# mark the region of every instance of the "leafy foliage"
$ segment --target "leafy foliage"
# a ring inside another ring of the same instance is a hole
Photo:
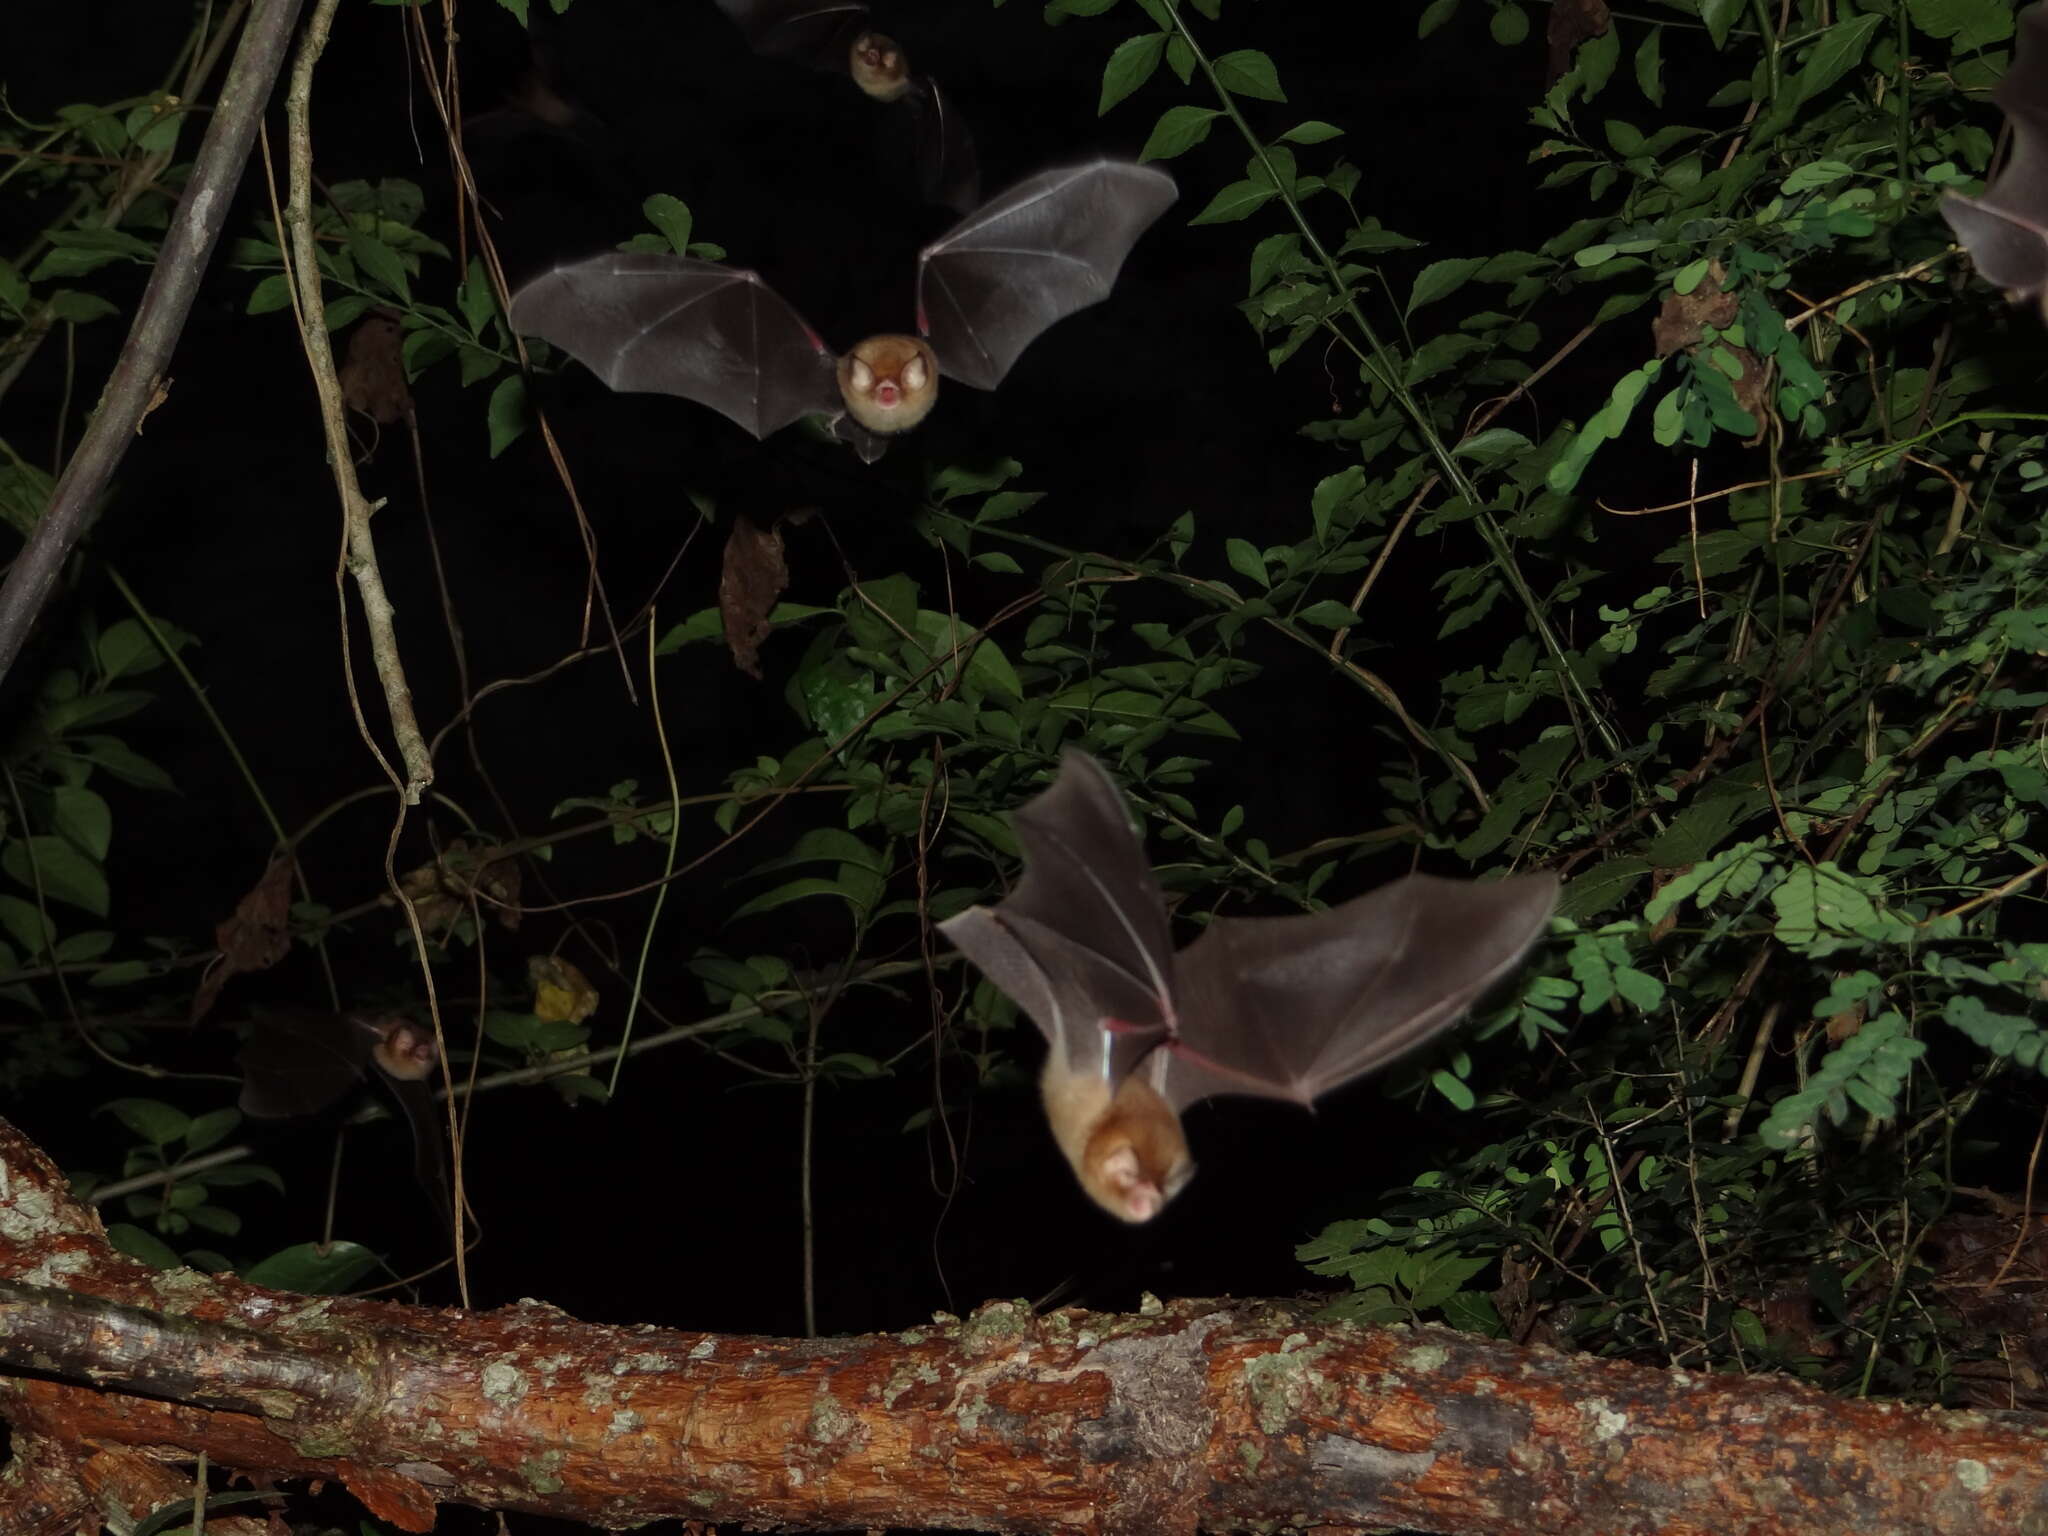
[[[1448,868],[1548,865],[1571,874],[1556,944],[1466,1051],[1424,1074],[1472,1126],[1375,1214],[1334,1224],[1299,1256],[1354,1288],[1337,1309],[1369,1321],[1417,1317],[1702,1367],[1778,1365],[1851,1389],[1955,1396],[1960,1362],[1990,1346],[1922,1294],[1944,1282],[1919,1252],[1950,1210],[1961,1156],[2006,1186],[2022,1175],[1969,1138],[2038,1101],[2048,957],[2035,917],[2047,856],[2030,838],[2047,789],[2042,413],[2013,406],[2039,376],[2039,328],[1968,276],[1934,212],[1938,194],[1982,180],[1995,126],[1982,101],[2010,46],[2005,7],[1931,3],[1771,8],[1675,0],[1583,38],[1533,110],[1529,162],[1555,232],[1529,249],[1441,253],[1363,211],[1344,102],[1297,102],[1267,53],[1207,46],[1222,0],[1051,0],[1044,19],[1100,31],[1102,113],[1150,114],[1149,160],[1241,140],[1243,172],[1191,191],[1185,241],[1238,242],[1248,277],[1239,309],[1275,371],[1346,358],[1343,402],[1301,429],[1324,457],[1287,506],[1251,527],[1183,511],[1119,553],[1065,547],[1039,532],[1040,498],[1024,465],[930,466],[913,518],[929,559],[773,609],[785,681],[768,748],[661,791],[600,763],[543,834],[491,826],[488,859],[422,855],[414,873],[446,908],[420,943],[366,887],[347,916],[303,902],[296,932],[310,945],[337,923],[377,924],[421,963],[490,977],[476,1064],[601,1103],[592,1050],[622,1043],[641,1001],[696,990],[706,1016],[675,1028],[786,1084],[861,1083],[920,1066],[929,1014],[953,1079],[1011,1084],[1010,1005],[925,945],[929,924],[993,893],[1016,865],[1004,812],[1043,783],[1063,745],[1094,750],[1130,782],[1185,925],[1227,908],[1302,909],[1393,872],[1390,849]],[[9,742],[0,986],[45,1021],[72,1017],[52,981],[80,967],[98,988],[159,999],[166,968],[106,929],[109,819],[96,776],[169,790],[107,727],[148,701],[128,680],[167,659],[123,619],[44,673],[34,726]],[[487,266],[420,232],[423,193],[398,179],[337,184],[317,217],[329,326],[396,315],[407,377],[450,366],[478,399],[479,447],[501,453],[530,419]],[[643,950],[565,1012],[493,926],[519,899],[485,872],[580,839],[661,848],[678,878],[720,847],[744,850],[728,917],[829,913],[830,962],[759,924],[691,937],[665,974],[645,969],[670,939],[656,901],[634,909]],[[1239,752],[1250,693],[1338,684],[1373,734],[1385,827],[1276,851],[1238,807],[1210,822],[1211,758]],[[0,307],[92,324],[87,278],[153,251],[115,219],[50,232],[38,262],[0,263]],[[129,1198],[128,1249],[167,1263],[188,1227],[233,1236],[217,1172]],[[124,1173],[171,1170],[225,1133],[218,1099],[194,1111],[123,1096],[108,1107],[138,1142]],[[1399,690],[1374,668],[1387,582],[1431,585],[1433,690]],[[46,145],[136,155],[178,120],[161,101],[145,115],[79,107]],[[711,606],[668,624],[651,645],[658,688],[710,662],[723,622]],[[254,317],[289,308],[274,229],[237,245]],[[17,1036],[7,1086],[81,1065],[56,1026]],[[709,254],[682,199],[655,195],[641,247]],[[49,478],[21,463],[0,474],[0,511],[27,527]],[[1501,47],[1531,47],[1528,13],[1500,3],[1485,18]],[[1449,48],[1461,0],[1397,14]],[[355,1276],[277,1256],[249,1272],[344,1285]],[[832,1012],[849,992],[885,999],[888,1026]],[[1794,1325],[1764,1305],[1789,1287],[1810,1307]]]

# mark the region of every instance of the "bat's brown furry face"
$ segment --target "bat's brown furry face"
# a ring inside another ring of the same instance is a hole
[[[1132,1077],[1124,1082],[1108,1114],[1095,1124],[1076,1169],[1086,1193],[1112,1215],[1133,1224],[1151,1220],[1185,1185],[1195,1171],[1178,1117],[1147,1083]]]
[[[846,407],[857,423],[870,432],[887,435],[904,432],[920,424],[936,401],[938,374],[936,357],[926,342],[912,336],[883,334],[859,342],[838,362],[838,384]]]
[[[902,48],[891,38],[878,32],[860,33],[851,47],[848,64],[850,74],[858,87],[869,96],[882,101],[894,101],[911,88],[907,60]]]
[[[372,1047],[372,1054],[378,1066],[393,1078],[403,1081],[424,1081],[431,1073],[439,1055],[432,1035],[407,1022],[397,1022],[385,1026]]]

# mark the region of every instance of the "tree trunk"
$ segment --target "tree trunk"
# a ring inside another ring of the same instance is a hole
[[[84,1465],[110,1448],[144,1447],[165,1460],[198,1455],[247,1476],[339,1480],[377,1516],[409,1532],[430,1529],[437,1501],[532,1511],[619,1529],[662,1518],[785,1528],[966,1527],[1005,1532],[1167,1533],[1308,1525],[1334,1530],[1407,1526],[1442,1533],[1756,1533],[2048,1531],[2048,1421],[1834,1399],[1784,1379],[1694,1375],[1513,1346],[1446,1330],[1316,1324],[1298,1304],[1183,1300],[1132,1316],[1032,1312],[1008,1301],[894,1335],[802,1341],[587,1325],[536,1302],[480,1313],[292,1296],[185,1270],[156,1272],[118,1255],[39,1150],[0,1123],[0,1402],[17,1457],[0,1482],[0,1529],[25,1535],[72,1530],[90,1504]]]

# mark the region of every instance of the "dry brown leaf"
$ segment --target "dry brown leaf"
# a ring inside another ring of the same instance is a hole
[[[443,938],[467,912],[472,896],[509,931],[519,927],[522,880],[517,860],[495,845],[472,846],[457,838],[431,863],[414,868],[400,877],[400,887],[412,905],[424,932],[431,938]]]
[[[1735,322],[1740,303],[1734,296],[1723,291],[1720,283],[1725,270],[1715,262],[1690,294],[1671,293],[1665,300],[1653,324],[1653,342],[1656,355],[1662,357],[1697,345],[1702,339],[1706,325],[1725,330]]]
[[[412,418],[413,406],[403,367],[402,331],[397,319],[386,311],[371,311],[358,324],[350,335],[346,358],[337,373],[346,407],[367,415],[380,426]]]
[[[190,1018],[196,1023],[209,1013],[227,979],[238,973],[267,969],[285,957],[290,948],[289,916],[293,862],[289,854],[273,860],[262,876],[237,905],[232,915],[215,927],[218,956],[202,975],[194,996]]]
[[[761,679],[758,648],[772,630],[768,618],[789,580],[779,525],[764,529],[746,517],[736,518],[725,547],[719,598],[726,639],[735,664],[750,676]]]
[[[1549,82],[1553,84],[1569,72],[1575,52],[1585,40],[1608,33],[1611,23],[1607,0],[1555,0],[1550,13],[1547,31]]]

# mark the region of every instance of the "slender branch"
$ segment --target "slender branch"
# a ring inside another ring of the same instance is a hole
[[[407,805],[416,804],[433,777],[431,758],[416,719],[395,633],[395,611],[384,588],[371,529],[372,508],[356,479],[345,423],[343,402],[327,328],[311,206],[313,183],[310,107],[313,74],[326,41],[338,0],[318,0],[293,68],[286,99],[290,187],[283,220],[293,250],[302,339],[318,396],[330,467],[342,505],[348,570],[356,582],[369,632],[372,655],[406,771],[402,792]]]
[[[12,667],[52,590],[61,566],[78,541],[144,417],[170,385],[164,373],[218,239],[266,104],[279,72],[303,0],[258,0],[250,15],[229,74],[129,334],[86,432],[53,492],[47,509],[0,588],[0,677]]]

